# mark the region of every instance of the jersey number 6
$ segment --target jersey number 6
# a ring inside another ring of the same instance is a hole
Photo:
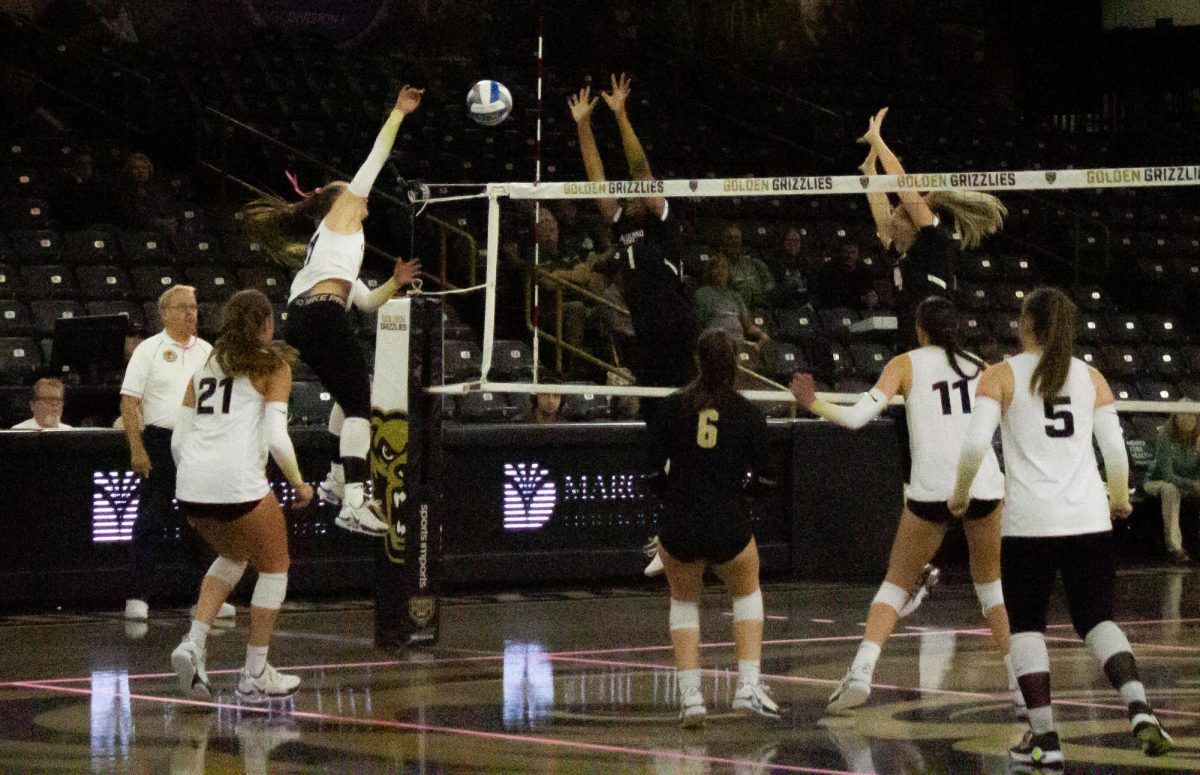
[[[705,449],[713,449],[717,444],[719,412],[715,409],[706,409],[699,412],[696,442],[699,447]]]

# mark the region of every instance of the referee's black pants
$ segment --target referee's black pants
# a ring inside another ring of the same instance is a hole
[[[175,509],[176,468],[171,451],[172,430],[154,426],[146,426],[143,430],[143,441],[151,466],[150,476],[141,480],[137,512],[132,531],[132,573],[128,597],[148,602],[154,589],[154,574],[159,561],[176,546],[182,542],[189,570],[199,570],[204,556],[199,549],[199,541],[193,530],[185,524]]]

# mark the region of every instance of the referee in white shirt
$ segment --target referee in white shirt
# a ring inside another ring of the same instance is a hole
[[[176,484],[176,470],[170,447],[172,431],[190,378],[205,363],[212,349],[211,345],[197,336],[198,309],[194,287],[176,284],[163,292],[157,303],[164,330],[141,342],[134,351],[128,364],[121,390],[121,414],[131,451],[131,467],[142,479],[136,518],[132,533],[132,577],[125,613],[126,619],[143,620],[148,618],[148,599],[151,592],[155,567],[164,532],[182,525],[182,520],[175,519],[173,502]]]

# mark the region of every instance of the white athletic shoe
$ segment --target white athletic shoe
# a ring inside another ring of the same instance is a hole
[[[704,726],[707,712],[703,697],[699,690],[695,690],[681,696],[680,705],[680,726],[684,729],[698,729]]]
[[[1155,757],[1164,755],[1173,749],[1173,739],[1167,734],[1149,708],[1145,706],[1143,710],[1136,713],[1131,717],[1131,727],[1135,737],[1143,746],[1144,753],[1148,756]]]
[[[236,609],[232,604],[224,603],[220,607],[216,617],[219,619],[231,619],[236,617]],[[194,618],[198,606],[193,605],[188,614]]]
[[[281,699],[291,696],[301,682],[300,676],[281,673],[268,663],[261,675],[251,677],[244,667],[239,672],[239,678],[236,690],[236,696],[245,703],[260,704],[276,699]]]
[[[345,484],[344,480],[340,480],[335,476],[331,470],[323,481],[318,485],[318,496],[321,501],[337,506],[341,506],[344,500],[344,492]]]
[[[857,673],[850,671],[843,678],[838,686],[830,696],[826,710],[835,713],[844,712],[864,705],[871,694],[870,676],[864,672]]]
[[[142,600],[130,598],[126,600],[124,619],[132,621],[144,621],[148,620],[148,603]]]
[[[650,563],[644,568],[644,574],[648,577],[655,577],[664,573],[664,565],[660,555],[656,553]]]
[[[367,499],[362,506],[356,508],[344,503],[335,521],[337,526],[348,531],[377,537],[387,534],[389,527],[383,518],[382,506],[377,500]]]
[[[930,564],[926,564],[916,588],[898,614],[898,618],[904,618],[915,612],[938,584],[940,580],[940,569]]]
[[[780,719],[780,710],[778,704],[771,698],[767,687],[760,682],[755,684],[744,683],[739,686],[732,704],[732,708],[748,714],[752,713],[770,719]]]
[[[205,667],[205,651],[187,637],[184,638],[171,654],[171,661],[177,676],[179,690],[183,696],[201,700],[211,700],[212,694]]]

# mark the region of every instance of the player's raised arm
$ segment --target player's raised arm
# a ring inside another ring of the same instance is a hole
[[[648,159],[628,116],[627,101],[631,91],[631,78],[623,72],[620,77],[611,75],[611,91],[600,94],[616,117],[629,170],[630,178],[634,180],[651,180],[653,176]],[[665,200],[661,198],[647,199],[648,208],[656,215],[661,217],[665,206]]]
[[[567,100],[571,114],[577,125],[579,146],[588,180],[594,182],[600,182],[606,179],[602,162],[591,124],[591,116],[599,97],[591,97],[590,87],[585,87]],[[598,199],[597,203],[606,221],[611,221],[615,213],[616,205],[612,199]]]
[[[891,209],[887,194],[879,192],[870,192],[866,194],[877,235],[885,250],[890,246],[891,240],[888,234],[888,223],[891,213]],[[871,177],[878,175],[878,152],[872,147],[863,163],[858,167],[864,176]]]
[[[361,228],[364,212],[361,200],[365,200],[369,195],[376,179],[390,155],[399,128],[406,115],[415,111],[419,106],[424,90],[405,85],[400,90],[393,108],[378,134],[370,153],[345,190],[334,203],[326,218],[330,228],[337,232],[352,233]]]
[[[900,161],[884,141],[881,134],[882,124],[888,110],[885,106],[870,120],[868,130],[861,139],[876,153],[885,173],[889,175],[904,175],[905,171]],[[913,223],[918,229],[934,224],[934,216],[932,211],[919,193],[915,191],[902,191],[897,195]]]

